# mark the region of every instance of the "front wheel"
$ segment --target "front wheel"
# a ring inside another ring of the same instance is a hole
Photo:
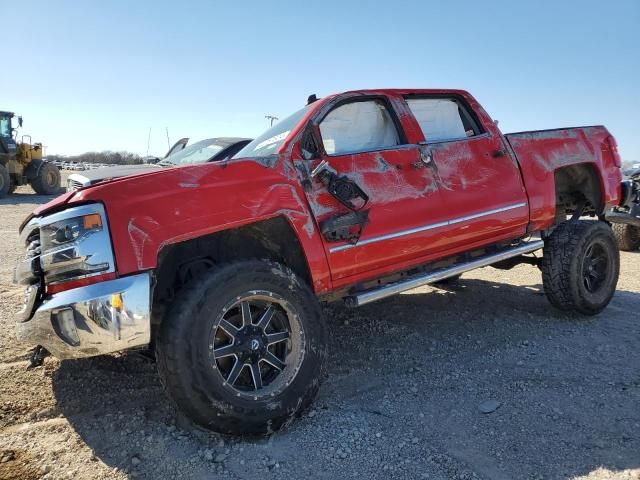
[[[293,272],[277,264],[264,261],[249,260],[238,262],[212,270],[183,289],[165,317],[158,333],[156,353],[161,380],[169,396],[183,413],[200,426],[226,434],[246,434],[267,433],[281,428],[309,405],[317,393],[326,360],[326,330],[319,304],[311,291]]]
[[[549,301],[557,308],[567,311],[575,311],[588,315],[597,314],[607,306],[615,292],[619,274],[619,253],[615,237],[608,224],[598,221],[567,221],[556,228],[545,241],[542,263],[543,287]]]

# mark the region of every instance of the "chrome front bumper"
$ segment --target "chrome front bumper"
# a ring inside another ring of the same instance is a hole
[[[29,320],[17,324],[16,331],[18,340],[35,345],[42,345],[59,359],[66,359],[88,357],[144,346],[150,344],[150,284],[151,280],[149,272],[136,275],[103,282],[55,294],[44,301],[37,309]]]

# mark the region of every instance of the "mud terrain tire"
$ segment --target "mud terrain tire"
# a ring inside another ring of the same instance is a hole
[[[587,315],[594,315],[602,311],[609,303],[615,291],[619,274],[619,253],[615,237],[609,225],[600,221],[567,221],[556,228],[545,241],[542,263],[543,287],[548,300],[560,310],[577,312]]]
[[[215,268],[182,289],[164,318],[157,335],[156,357],[161,381],[168,395],[182,413],[199,426],[223,433],[236,435],[269,433],[285,426],[310,405],[317,392],[324,373],[327,355],[326,327],[318,301],[308,286],[286,267],[268,261],[246,260]],[[271,307],[273,311],[266,329],[276,325],[289,325],[289,336],[274,345],[263,339],[279,333],[255,333]],[[284,348],[281,370],[276,369],[267,358],[272,348]],[[230,329],[234,333],[219,347],[220,336],[225,337]],[[240,373],[230,379],[239,363]],[[224,358],[218,358],[217,353],[225,350],[226,349]],[[225,372],[225,362],[232,366]],[[270,374],[262,376],[260,368]],[[259,382],[254,369],[257,364]]]
[[[640,228],[626,224],[612,223],[612,229],[618,244],[619,249],[625,251],[633,251],[640,248]]]

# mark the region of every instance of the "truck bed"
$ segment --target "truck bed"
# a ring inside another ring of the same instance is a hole
[[[610,141],[611,135],[604,126],[585,126],[579,127],[517,132],[504,135],[520,166],[530,203],[531,222],[534,230],[540,230],[552,225],[555,214],[555,207],[556,200],[555,175],[558,170],[572,165],[587,164],[599,178],[602,199],[605,204],[615,203],[619,197],[621,175],[618,168],[614,168],[614,160]]]

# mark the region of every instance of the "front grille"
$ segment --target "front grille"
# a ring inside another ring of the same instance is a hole
[[[31,260],[31,268],[34,275],[40,276],[42,275],[39,258],[42,252],[41,248],[40,229],[36,227],[32,232],[27,238],[26,242],[27,246],[25,256],[25,260]]]
[[[19,283],[27,285],[37,283],[42,274],[39,260],[41,255],[40,228],[36,228],[25,238],[25,245],[26,249],[23,258],[18,262],[14,279]]]
[[[83,185],[80,181],[74,180],[70,178],[67,181],[67,191],[73,191],[78,189],[82,187]]]

